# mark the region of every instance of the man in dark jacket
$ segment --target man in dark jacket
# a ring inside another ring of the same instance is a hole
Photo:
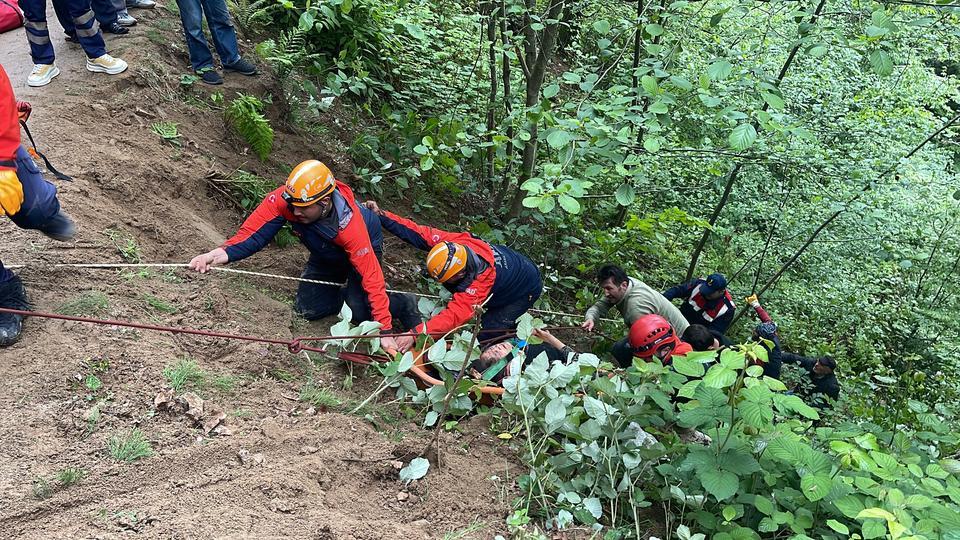
[[[366,201],[365,206],[379,214],[381,224],[386,230],[417,249],[429,252],[426,261],[427,272],[453,294],[446,307],[432,318],[396,340],[400,350],[405,351],[413,346],[417,333],[444,333],[458,328],[471,320],[476,306],[484,306],[485,312],[481,318],[480,342],[491,340],[516,328],[518,318],[529,309],[542,293],[543,285],[539,269],[525,256],[505,246],[486,242],[467,232],[450,232],[423,225],[380,208],[375,201]]]
[[[796,364],[808,372],[808,377],[803,379],[794,391],[798,395],[813,406],[821,407],[827,404],[822,396],[827,396],[835,400],[839,398],[840,386],[835,374],[836,362],[831,356],[823,356],[816,359],[782,351],[781,358],[784,363]]]
[[[685,300],[679,309],[689,324],[699,324],[724,335],[733,319],[736,307],[730,294],[726,289],[727,281],[723,274],[715,273],[705,278],[700,278],[674,286],[662,293],[669,301],[678,298]]]

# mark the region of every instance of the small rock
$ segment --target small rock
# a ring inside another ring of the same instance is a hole
[[[316,453],[319,449],[317,447],[311,446],[305,446],[301,447],[299,452],[303,455]]]
[[[275,418],[268,418],[262,421],[260,428],[264,436],[270,439],[278,439],[281,435],[281,429]]]
[[[409,496],[409,494],[401,491],[402,492],[398,492],[396,496],[398,501],[400,502],[404,502],[408,500]]]
[[[215,411],[203,421],[202,425],[202,429],[205,434],[209,434],[212,430],[226,420],[227,416],[224,411]]]
[[[311,406],[303,413],[306,415],[311,416],[315,415],[317,411],[316,408]]]
[[[237,455],[242,465],[247,466],[261,466],[264,462],[264,457],[262,453],[251,453],[245,449],[241,449]]]
[[[204,400],[192,392],[187,392],[178,397],[177,399],[186,409],[186,415],[194,420],[199,422],[203,416],[203,410]]]
[[[219,436],[230,436],[235,433],[233,429],[225,424],[221,423],[213,429],[213,433],[217,434]]]
[[[271,499],[270,507],[273,511],[285,513],[291,513],[294,509],[293,505],[288,501],[277,498]]]
[[[172,389],[170,389],[159,392],[154,399],[154,405],[157,410],[167,410],[172,409],[175,403],[174,400],[174,393]]]
[[[395,469],[398,470],[403,469],[404,465],[402,461],[393,460],[388,463]]]

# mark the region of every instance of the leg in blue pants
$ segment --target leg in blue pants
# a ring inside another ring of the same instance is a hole
[[[477,340],[484,342],[509,335],[510,331],[517,328],[517,319],[530,309],[541,294],[542,288],[520,297],[508,303],[488,308],[481,318],[481,330]]]
[[[31,54],[35,64],[53,64],[55,56],[54,51],[50,41],[46,18],[46,0],[19,0],[19,5],[24,12],[27,37],[31,47]],[[67,12],[75,28],[78,40],[89,58],[96,58],[106,54],[105,45],[93,12],[90,7],[90,0],[65,0]]]
[[[363,288],[361,276],[351,267],[347,258],[341,252],[327,257],[312,255],[301,277],[308,279],[338,283],[347,282],[345,287],[307,283],[301,283],[298,288],[295,303],[295,309],[300,315],[309,320],[315,320],[339,313],[344,303],[350,307],[354,324],[372,319],[372,313],[366,292]],[[402,331],[414,328],[420,321],[414,297],[408,294],[388,293],[389,305],[394,330]]]
[[[17,152],[17,175],[23,189],[24,199],[20,210],[9,218],[21,228],[39,230],[45,234],[63,239],[72,237],[74,226],[71,220],[61,213],[55,187],[45,180],[34,162],[26,150],[21,145]],[[24,310],[29,309],[29,304],[20,279],[0,262],[0,307]],[[4,313],[0,313],[0,346],[7,346],[18,340],[22,327],[22,316]]]
[[[229,17],[229,13],[224,0],[177,0],[192,66],[195,71],[213,67],[213,57],[203,32],[202,22],[205,14],[215,46],[223,64],[229,65],[237,62],[240,58],[235,29]]]
[[[91,7],[100,26],[110,26],[117,22],[118,16],[118,11],[109,0],[91,0]],[[68,12],[66,0],[52,0],[53,7],[58,20],[65,31],[65,34],[75,39],[76,37],[76,32],[73,21]]]

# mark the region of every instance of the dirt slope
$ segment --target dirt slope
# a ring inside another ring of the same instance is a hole
[[[345,412],[372,390],[375,380],[358,372],[349,391],[341,389],[349,372],[338,362],[290,354],[282,348],[31,318],[22,341],[0,352],[0,527],[4,538],[345,538],[434,538],[479,522],[464,538],[492,538],[508,510],[516,467],[512,451],[492,437],[482,418],[473,419],[460,434],[444,435],[446,465],[404,491],[395,466],[421,450],[429,436],[390,405],[370,408],[371,422]],[[26,264],[20,271],[37,309],[277,337],[322,333],[328,324],[297,321],[291,315],[292,286],[262,280],[158,271],[103,271],[51,268],[57,262],[121,262],[139,255],[144,261],[182,261],[221,242],[239,223],[238,210],[209,187],[207,177],[226,176],[239,167],[279,180],[285,168],[309,156],[328,160],[341,178],[351,171],[335,126],[322,141],[309,135],[278,131],[276,149],[267,164],[247,155],[225,131],[220,112],[202,104],[210,89],[180,88],[179,80],[188,65],[177,17],[165,9],[135,13],[142,21],[129,36],[108,36],[108,49],[132,64],[128,73],[114,78],[86,73],[80,48],[66,43],[51,13],[50,22],[62,75],[44,89],[25,87],[30,61],[22,30],[0,35],[0,62],[10,75],[19,98],[35,104],[30,124],[40,147],[60,169],[76,178],[72,183],[57,182],[63,206],[79,223],[77,240],[63,245],[0,218],[0,256],[5,264]],[[224,411],[228,434],[208,435],[181,411],[164,411],[154,401],[169,386],[163,369],[190,358],[205,374],[184,386],[205,400],[204,411]],[[154,456],[127,463],[112,458],[107,449],[110,439],[142,429]],[[306,253],[296,247],[255,256],[245,267],[296,275]],[[269,78],[228,77],[220,91],[229,98],[238,90],[259,95],[271,91]],[[165,144],[149,127],[160,120],[178,123],[182,147]],[[81,482],[64,488],[55,475],[72,467],[87,472]],[[325,391],[313,404],[297,399],[306,383]]]

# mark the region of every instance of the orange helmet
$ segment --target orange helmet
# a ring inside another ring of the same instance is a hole
[[[336,186],[334,177],[328,167],[318,160],[308,160],[302,162],[292,170],[285,184],[285,190],[282,196],[285,201],[294,206],[308,206],[323,198],[332,194]]]
[[[464,245],[451,242],[443,242],[435,245],[430,251],[427,256],[426,263],[428,273],[440,283],[444,283],[458,273],[466,268],[467,256],[467,251]]]

